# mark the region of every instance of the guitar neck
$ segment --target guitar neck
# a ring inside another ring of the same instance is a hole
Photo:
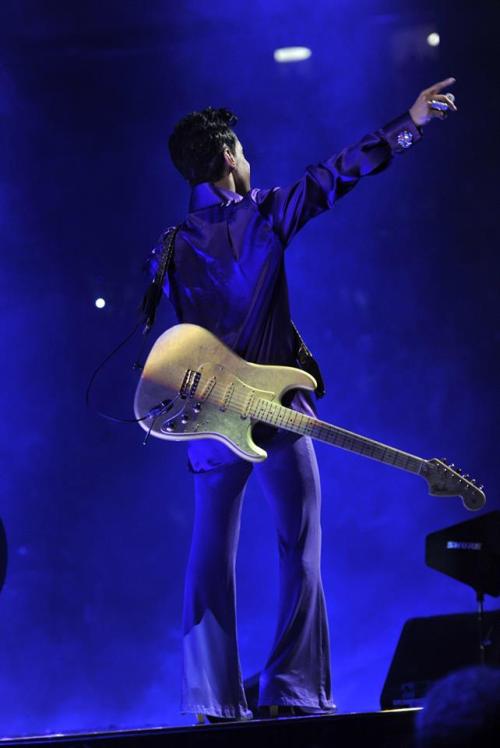
[[[320,441],[332,444],[340,448],[415,474],[420,474],[422,467],[426,461],[418,457],[349,431],[295,411],[282,405],[260,398],[254,402],[250,410],[250,415],[259,421],[299,434],[309,436]]]

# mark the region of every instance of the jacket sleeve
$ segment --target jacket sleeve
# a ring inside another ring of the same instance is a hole
[[[384,170],[390,163],[394,154],[404,152],[422,137],[421,130],[414,123],[409,114],[405,113],[378,130],[365,136],[356,144],[346,147],[339,153],[316,165],[309,166],[302,177],[290,186],[252,190],[251,197],[261,213],[270,223],[285,247],[307,221],[332,207],[335,202],[354,188],[361,177],[378,173]]]

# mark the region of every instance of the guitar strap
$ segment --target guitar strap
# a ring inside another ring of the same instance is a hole
[[[292,329],[294,337],[296,356],[302,368],[316,379],[317,385],[315,392],[317,398],[320,399],[325,395],[325,386],[319,365],[303,339],[293,320],[291,320]]]
[[[164,232],[160,239],[161,253],[158,268],[152,282],[146,292],[142,302],[141,309],[145,316],[145,321],[144,334],[148,334],[154,323],[157,308],[162,298],[164,280],[168,272],[173,259],[175,238],[179,230],[180,226],[175,227],[171,227]]]
[[[180,227],[176,226],[166,230],[161,237],[161,254],[157,271],[152,282],[143,299],[141,308],[145,315],[145,324],[144,333],[149,332],[154,322],[156,311],[162,297],[164,280],[169,270],[173,260],[175,239]],[[293,321],[291,320],[292,329],[294,340],[295,355],[302,368],[316,379],[317,385],[315,392],[317,399],[322,398],[325,394],[325,387],[320,368],[318,364]]]

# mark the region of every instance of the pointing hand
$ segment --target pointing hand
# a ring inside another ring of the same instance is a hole
[[[410,115],[417,126],[422,126],[428,124],[432,118],[446,119],[449,111],[457,112],[457,108],[455,104],[453,95],[439,93],[444,89],[455,83],[456,78],[450,77],[433,85],[421,92],[415,102],[409,110]]]

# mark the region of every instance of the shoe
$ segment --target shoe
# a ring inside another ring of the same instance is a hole
[[[330,710],[321,711],[313,708],[297,705],[272,705],[265,707],[260,707],[261,712],[263,712],[267,718],[299,717],[308,716],[332,716],[336,711],[336,706]]]
[[[252,718],[248,717],[222,717],[206,714],[197,713],[196,718],[197,722],[195,723],[199,726],[206,724],[215,724],[236,723],[249,721]]]

